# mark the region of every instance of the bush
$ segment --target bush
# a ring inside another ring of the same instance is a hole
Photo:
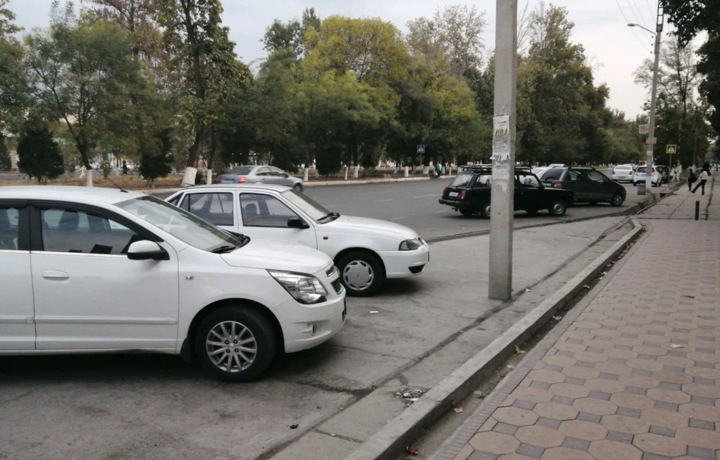
[[[112,166],[111,162],[107,160],[103,160],[101,163],[101,170],[102,174],[105,179],[109,179],[108,178],[112,171]]]
[[[4,140],[3,136],[0,135],[0,171],[9,171],[12,165],[8,150]]]
[[[55,141],[52,134],[46,126],[41,128],[26,130],[21,137],[17,150],[18,158],[19,156],[18,167],[21,172],[35,178],[41,183],[45,184],[48,179],[53,179],[64,173],[64,164],[59,145]]]
[[[173,156],[170,152],[172,147],[171,134],[169,130],[162,131],[158,138],[158,146],[157,150],[147,150],[142,153],[140,159],[139,172],[144,179],[148,180],[148,184],[151,185],[158,178],[167,176],[172,170],[172,166],[174,162]]]

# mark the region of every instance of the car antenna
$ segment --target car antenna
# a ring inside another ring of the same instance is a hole
[[[117,188],[123,193],[129,193],[128,191],[124,189],[113,181],[108,177],[105,179],[107,180],[113,185]]]

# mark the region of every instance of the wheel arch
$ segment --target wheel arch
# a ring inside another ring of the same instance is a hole
[[[352,247],[350,248],[346,248],[337,253],[334,257],[333,260],[336,266],[341,259],[348,254],[354,252],[362,252],[373,256],[377,258],[380,262],[384,275],[387,271],[384,260],[382,258],[377,252],[367,248],[357,247]]]
[[[270,322],[276,334],[277,346],[278,353],[284,353],[284,335],[279,321],[272,311],[265,306],[255,301],[239,298],[230,298],[216,301],[206,306],[196,313],[191,322],[186,336],[183,342],[180,355],[188,362],[192,360],[194,356],[194,347],[193,345],[198,328],[204,318],[211,313],[221,308],[227,307],[240,306],[260,313]]]

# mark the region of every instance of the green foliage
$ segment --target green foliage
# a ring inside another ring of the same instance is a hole
[[[12,165],[7,146],[5,142],[5,138],[0,134],[0,171],[9,171]]]
[[[8,0],[0,0],[0,133],[4,131],[16,131],[21,121],[23,109],[27,103],[24,72],[22,66],[23,49],[21,44],[11,35],[22,30],[14,24],[15,15],[6,8]]]
[[[264,45],[264,49],[271,54],[281,50],[288,49],[292,51],[297,57],[301,56],[305,52],[306,44],[306,40],[305,36],[307,32],[311,27],[315,30],[320,30],[321,22],[319,18],[316,14],[314,8],[306,8],[303,12],[302,20],[294,19],[285,23],[276,19],[271,26],[267,27],[264,37],[261,41]]]
[[[160,134],[158,141],[159,145],[157,151],[144,151],[141,155],[140,160],[139,171],[142,177],[147,180],[151,184],[158,178],[167,176],[172,170],[172,165],[174,161],[171,153],[172,143],[171,132],[166,130]]]
[[[19,170],[23,173],[35,178],[41,183],[46,183],[48,179],[53,179],[63,174],[64,170],[63,158],[61,154],[60,149],[51,132],[47,127],[27,129],[21,136],[17,151],[19,159],[18,164]]]
[[[106,180],[110,175],[112,171],[113,168],[111,162],[107,160],[103,160],[100,164],[101,173]]]

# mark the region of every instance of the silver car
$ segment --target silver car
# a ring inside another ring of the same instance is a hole
[[[293,176],[276,167],[259,165],[257,166],[249,165],[251,166],[239,166],[227,173],[219,176],[218,183],[225,184],[232,184],[255,183],[280,185],[290,187],[298,191],[303,191],[303,181],[299,178]]]

